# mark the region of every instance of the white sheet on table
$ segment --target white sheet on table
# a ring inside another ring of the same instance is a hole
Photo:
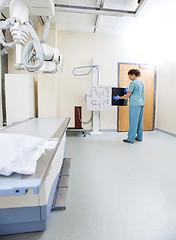
[[[14,172],[22,174],[31,174],[35,173],[37,162],[37,161],[40,157],[45,151],[45,149],[47,149],[54,148],[53,143],[45,139],[26,135],[0,133],[0,174],[3,175],[8,176]]]

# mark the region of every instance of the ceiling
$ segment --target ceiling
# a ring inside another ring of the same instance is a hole
[[[127,26],[135,17],[137,15],[141,8],[147,0],[54,0],[55,8],[55,15],[51,18],[51,22],[56,23],[59,29],[57,30],[66,31],[90,32],[94,33],[117,34],[123,34],[124,30]],[[31,17],[34,24],[39,21],[39,17]],[[4,8],[3,13],[8,19],[8,10]]]
[[[58,24],[58,30],[69,31],[92,32],[97,33],[118,34],[122,32],[124,28],[128,23],[130,19],[132,19],[139,10],[142,5],[144,4],[144,0],[141,1],[139,0],[140,4],[139,5],[138,0],[82,0],[55,0],[55,16],[50,20]]]

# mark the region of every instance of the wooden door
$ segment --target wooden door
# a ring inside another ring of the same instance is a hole
[[[128,76],[128,71],[131,69],[138,69],[141,73],[140,79],[144,82],[145,90],[145,105],[144,110],[143,125],[143,129],[147,131],[154,130],[154,126],[155,108],[155,67],[153,66],[147,65],[131,64],[119,63],[119,80],[118,78],[119,83],[119,87],[125,87],[129,88],[130,82],[131,82]],[[125,106],[119,106],[118,117],[118,131],[128,131],[129,127],[129,104],[128,102],[128,106],[124,107]]]

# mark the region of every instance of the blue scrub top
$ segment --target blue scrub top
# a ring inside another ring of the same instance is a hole
[[[129,99],[129,104],[132,106],[144,106],[145,104],[145,97],[144,84],[142,80],[138,78],[135,79],[135,80],[131,82],[129,87],[129,91],[132,92],[132,93]]]

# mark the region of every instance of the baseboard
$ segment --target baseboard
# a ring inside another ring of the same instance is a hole
[[[175,137],[176,137],[176,134],[168,132],[167,131],[156,128],[154,129],[156,130],[169,135]]]

